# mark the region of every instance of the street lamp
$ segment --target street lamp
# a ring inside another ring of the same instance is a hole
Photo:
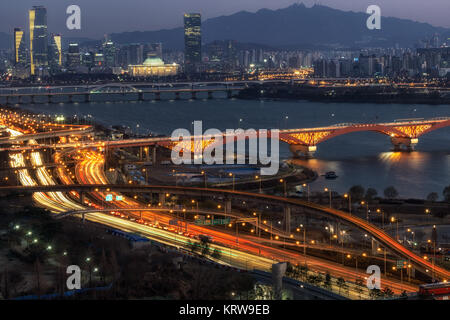
[[[282,182],[284,186],[284,197],[288,197],[287,196],[286,180],[285,179],[281,179],[279,180],[281,184]]]
[[[368,202],[362,201],[361,200],[361,205],[366,206],[366,220],[369,221],[369,213]]]
[[[398,219],[394,218],[396,217],[391,217],[390,222],[391,220],[391,224],[392,223],[396,222],[396,240],[399,241],[398,232],[399,232],[398,227]]]
[[[309,184],[304,183],[302,186],[305,188],[306,186],[307,190],[307,201],[310,202],[310,189]]]
[[[257,216],[258,215],[257,223],[258,233],[258,237],[261,237],[261,213],[257,214],[256,212],[253,212],[253,216]]]
[[[232,189],[234,192],[235,188],[235,176],[234,174],[230,172],[229,175],[231,178],[232,176]]]
[[[329,207],[331,208],[332,206],[332,202],[331,189],[327,188],[324,188],[324,191],[329,193]]]
[[[427,208],[425,210],[425,215],[429,216],[430,214],[431,216],[431,210]],[[428,223],[430,220],[428,217],[427,219]]]
[[[377,213],[381,213],[382,215],[382,227],[384,230],[384,211],[380,210],[382,209],[377,209],[376,211]]]
[[[201,173],[204,177],[204,186],[206,190],[207,187],[207,175],[205,171],[201,171]]]
[[[351,205],[351,195],[346,193],[345,195],[344,193],[344,198],[348,198],[348,205],[350,216],[351,214],[351,208],[352,210]]]
[[[256,180],[260,179],[259,180],[259,193],[262,193],[262,184],[261,177],[257,175],[255,177]]]

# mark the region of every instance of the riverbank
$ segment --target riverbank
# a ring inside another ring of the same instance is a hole
[[[270,99],[293,100],[304,100],[318,102],[338,102],[361,103],[380,103],[387,104],[391,103],[408,104],[450,104],[450,88],[433,88],[399,87],[392,85],[351,86],[314,86],[307,84],[291,84],[280,83],[276,84],[254,84],[236,94],[235,97],[239,99]]]

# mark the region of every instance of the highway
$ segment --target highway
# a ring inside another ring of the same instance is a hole
[[[300,200],[255,193],[217,189],[192,188],[159,186],[111,185],[103,172],[103,155],[95,151],[82,151],[73,147],[56,152],[55,161],[59,165],[55,171],[60,182],[55,179],[44,165],[39,151],[25,152],[10,152],[10,163],[12,168],[16,168],[19,180],[23,187],[0,187],[0,191],[7,190],[34,191],[33,198],[39,205],[47,208],[56,213],[85,210],[91,208],[100,210],[105,209],[105,194],[121,195],[121,192],[135,194],[143,192],[165,193],[185,195],[240,199],[248,199],[265,203],[275,203],[285,206],[300,206],[318,214],[340,219],[371,235],[390,250],[408,259],[419,268],[433,270],[431,263],[411,252],[378,228],[365,221],[347,213]],[[212,246],[223,253],[224,262],[240,268],[268,270],[274,261],[289,261],[295,264],[306,263],[310,269],[320,273],[330,272],[333,277],[342,277],[351,282],[368,276],[359,270],[321,259],[302,255],[300,250],[291,250],[281,249],[276,241],[269,246],[256,237],[248,235],[236,235],[230,230],[219,230],[186,223],[184,232],[169,226],[173,215],[150,209],[144,212],[140,210],[145,204],[136,199],[125,197],[111,210],[130,209],[136,208],[136,212],[131,212],[137,216],[142,213],[142,221],[132,221],[124,217],[98,212],[86,213],[86,219],[133,233],[138,233],[164,243],[188,249],[188,242],[199,242],[192,237],[203,234],[210,235],[214,240]],[[405,290],[412,292],[417,290],[416,286],[401,284],[396,280],[383,278],[383,286],[388,286],[397,293]],[[63,160],[67,155],[72,155],[76,159],[80,158],[71,174]],[[449,272],[441,268],[434,267],[435,274],[445,280],[450,278]],[[14,129],[8,129],[12,137],[19,137],[24,134],[19,131],[20,127],[14,126]],[[30,146],[36,145],[36,140],[28,139]],[[81,204],[81,192],[88,194]],[[70,136],[69,143],[77,143]]]

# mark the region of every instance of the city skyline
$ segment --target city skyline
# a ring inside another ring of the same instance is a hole
[[[448,14],[447,3],[437,0],[419,15],[419,0],[396,0],[393,8],[384,0],[366,12],[370,0],[326,0],[319,5],[282,0],[231,0],[227,3],[207,0],[131,1],[22,0],[5,20],[13,34],[0,33],[0,256],[0,300],[143,300],[158,303],[153,310],[180,315],[220,315],[220,307],[194,307],[206,300],[224,305],[223,315],[268,315],[280,318],[269,300],[450,300],[450,161],[450,29],[387,16],[409,4],[411,13],[437,24],[440,14]]]
[[[21,3],[12,7],[4,7],[8,4],[0,4],[0,9],[9,13],[0,23],[0,32],[11,34],[13,26],[25,29],[27,25],[27,20],[24,12],[29,10],[34,5],[41,5],[46,6],[48,10],[49,30],[60,32],[67,37],[85,37],[98,39],[107,33],[117,33],[131,31],[150,31],[183,26],[182,15],[187,12],[199,12],[202,16],[203,21],[223,15],[231,15],[240,11],[255,12],[265,8],[273,10],[285,8],[296,3],[303,3],[308,7],[315,5],[313,1],[259,1],[258,4],[253,0],[240,1],[238,5],[207,4],[202,0],[191,1],[188,6],[177,1],[170,7],[159,2],[146,3],[140,0],[133,0],[133,6],[122,7],[120,3],[112,1],[114,9],[107,9],[102,1],[97,1],[93,3],[83,0],[74,2],[63,1],[56,3],[52,1],[22,1]],[[403,0],[398,0],[393,3],[382,0],[376,2],[381,8],[383,17],[394,17],[428,23],[434,26],[450,28],[446,14],[450,9],[450,2],[443,0],[432,0],[426,8],[421,7],[418,0],[408,1],[408,10],[405,9],[405,4]],[[365,12],[367,7],[374,1],[365,0],[360,2],[339,0],[326,0],[319,3],[322,5],[345,11]],[[82,10],[82,30],[69,31],[65,25],[67,17],[65,10],[71,4],[78,4]],[[134,16],[131,20],[125,16]]]

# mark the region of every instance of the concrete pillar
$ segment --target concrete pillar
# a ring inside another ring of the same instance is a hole
[[[409,151],[414,151],[415,147],[416,146],[418,142],[418,138],[400,137],[391,137],[391,143],[392,143],[394,147],[394,151],[401,151],[401,146],[407,147],[406,148],[406,150]]]
[[[79,192],[80,200],[80,204],[83,205],[84,205],[85,197],[85,193],[82,191]]]
[[[155,165],[156,165],[157,157],[157,146],[155,145],[152,149],[152,164]]]
[[[372,236],[371,241],[371,250],[373,255],[375,255],[380,254],[379,250],[378,252],[379,244]],[[380,253],[384,254],[384,250]]]
[[[285,222],[286,232],[289,233],[291,232],[291,208],[288,206],[286,206],[284,210],[285,216]]]
[[[227,198],[225,205],[225,211],[227,214],[231,213],[232,209],[232,204],[231,200],[228,200]]]
[[[312,158],[317,149],[317,147],[316,146],[300,145],[293,144],[289,145],[289,147],[290,150],[294,156],[295,157],[301,157]]]
[[[280,300],[282,297],[282,280],[287,268],[287,263],[285,262],[280,262],[282,263],[273,264],[272,267],[272,280],[273,284],[274,296],[275,300]]]
[[[165,199],[166,197],[165,193],[159,193],[159,203],[161,203],[162,207],[165,203]]]

